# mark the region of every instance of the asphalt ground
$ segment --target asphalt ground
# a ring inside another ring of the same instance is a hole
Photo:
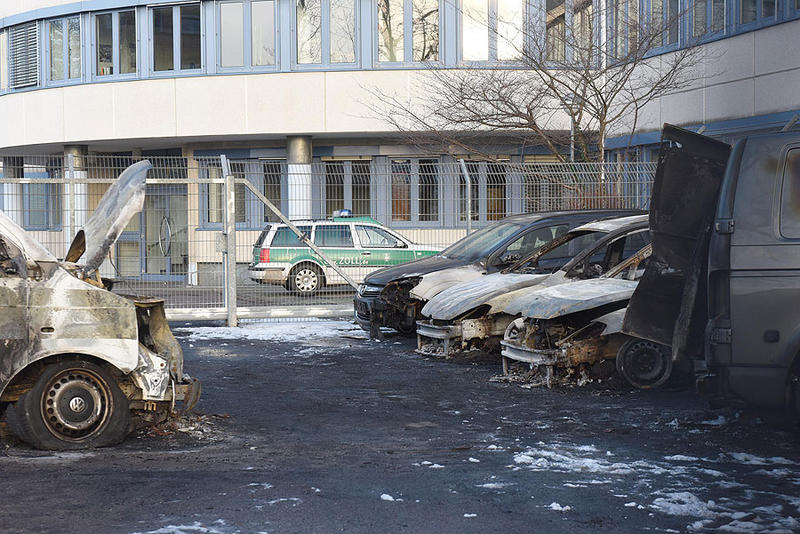
[[[280,323],[278,335],[251,325],[244,335],[222,327],[215,334],[195,324],[175,329],[185,350],[187,372],[202,379],[205,389],[196,416],[136,434],[115,448],[67,453],[35,451],[6,437],[0,445],[0,532],[310,533],[349,532],[579,532],[800,531],[800,433],[781,415],[727,406],[714,409],[679,379],[656,391],[634,391],[611,383],[549,389],[491,380],[500,364],[428,359],[414,353],[412,340],[390,337],[381,342],[370,341],[346,323]]]

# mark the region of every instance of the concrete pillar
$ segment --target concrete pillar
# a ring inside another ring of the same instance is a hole
[[[312,152],[312,142],[310,136],[291,136],[287,138],[288,168],[288,218],[292,220],[303,220],[312,218]]]
[[[62,203],[64,236],[65,243],[68,248],[77,232],[81,229],[88,219],[88,186],[86,182],[88,175],[88,164],[87,159],[88,149],[87,145],[64,145],[64,177],[67,181],[63,190],[64,199]],[[106,274],[103,269],[101,269],[101,273]],[[107,176],[99,176],[104,178]]]
[[[3,208],[5,213],[14,221],[21,226],[23,225],[23,208],[22,185],[14,183],[8,183],[3,185]],[[7,156],[3,158],[3,174],[4,178],[20,179],[24,177],[24,158],[16,156]]]

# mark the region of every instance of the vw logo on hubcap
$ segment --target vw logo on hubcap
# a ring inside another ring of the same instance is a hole
[[[74,412],[80,412],[84,410],[86,406],[86,402],[80,397],[76,396],[69,401],[69,408]]]

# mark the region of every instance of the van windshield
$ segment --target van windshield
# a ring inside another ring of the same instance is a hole
[[[523,226],[517,223],[506,222],[490,226],[465,237],[444,250],[441,255],[448,258],[460,259],[467,261],[476,261],[487,257],[494,248],[507,238],[521,229]]]

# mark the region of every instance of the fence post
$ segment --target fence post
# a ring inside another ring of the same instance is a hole
[[[465,179],[466,187],[466,215],[467,231],[467,235],[471,234],[472,228],[471,205],[472,198],[471,183],[470,175],[469,174],[463,158],[459,160],[462,172]]]
[[[227,312],[227,326],[238,326],[237,303],[236,264],[236,239],[235,188],[235,179],[231,172],[229,162],[225,155],[220,156],[224,179],[225,217],[224,232],[226,245],[225,250],[224,274],[225,284],[225,301]]]
[[[68,174],[69,178],[68,187],[69,219],[69,228],[67,234],[67,246],[69,246],[76,233],[75,227],[76,223],[75,202],[75,168],[74,155],[70,153],[71,154],[67,154]]]

